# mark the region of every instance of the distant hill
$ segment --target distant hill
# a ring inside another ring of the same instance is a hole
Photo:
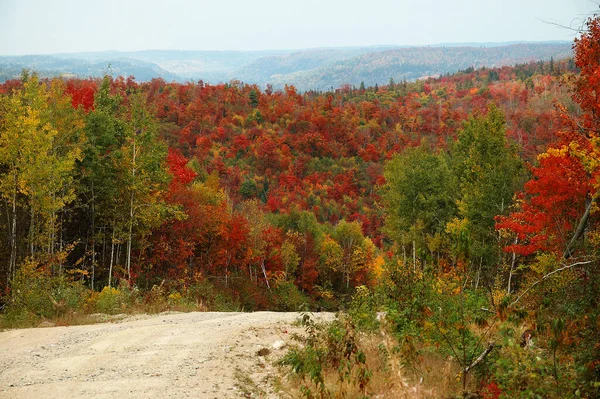
[[[234,72],[259,59],[288,53],[289,52],[275,50],[242,52],[240,51],[189,51],[167,50],[147,50],[144,51],[125,53],[128,58],[132,58],[154,63],[166,70],[177,75],[180,80],[191,79],[202,79],[206,81],[215,83],[221,81],[226,81],[231,80],[231,76]]]
[[[358,85],[363,81],[367,86],[386,84],[392,78],[397,81],[409,80],[455,72],[461,69],[510,65],[543,60],[568,58],[572,56],[571,44],[567,42],[542,42],[538,43],[469,43],[469,45],[451,44],[421,47],[377,46],[372,47],[328,48],[287,51],[283,50],[251,51],[199,51],[153,50],[130,52],[113,51],[47,55],[9,56],[0,57],[0,81],[18,77],[23,68],[34,70],[43,76],[74,75],[81,77],[98,77],[106,73],[125,76],[133,75],[139,81],[147,81],[153,78],[161,78],[168,81],[203,80],[209,83],[227,82],[233,79],[263,86],[270,84],[279,89],[286,84],[293,84],[300,90],[326,90],[347,84]]]
[[[19,77],[23,69],[33,70],[43,77],[49,77],[65,75],[74,75],[80,77],[100,77],[107,73],[116,76],[135,76],[138,81],[148,81],[157,77],[170,81],[180,79],[177,75],[165,70],[156,64],[138,59],[133,59],[122,57],[111,57],[95,59],[86,59],[76,54],[66,57],[59,55],[40,55],[5,57],[0,57],[0,81],[17,78]]]
[[[386,47],[333,48],[312,49],[283,54],[262,57],[234,72],[233,76],[238,79],[250,83],[258,83],[262,85],[276,81],[278,76],[287,76],[294,73],[304,71],[308,71],[334,64],[338,62],[343,62],[367,54],[376,54],[380,52],[388,50],[393,47]],[[282,85],[289,82],[283,82]]]
[[[560,59],[572,57],[571,44],[522,43],[505,46],[487,47],[427,47],[401,48],[364,54],[351,59],[335,62],[310,70],[299,70],[295,72],[271,76],[268,82],[278,87],[291,83],[301,90],[324,90],[339,87],[345,84],[358,85],[362,82],[367,86],[387,84],[392,77],[395,81],[412,80],[452,73],[469,68],[496,67],[526,63],[533,61],[547,61],[551,58]]]

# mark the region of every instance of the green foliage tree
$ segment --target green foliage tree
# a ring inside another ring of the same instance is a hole
[[[288,238],[282,243],[280,250],[280,254],[282,261],[286,278],[291,279],[289,278],[295,275],[299,264],[300,259],[297,253],[295,244],[293,242],[298,240],[293,237],[292,239]]]
[[[249,99],[251,107],[256,109],[259,103],[259,99],[258,92],[254,89],[252,89],[249,94]]]
[[[89,208],[92,271],[98,261],[96,254],[97,239],[110,242],[110,255],[103,254],[102,259],[108,259],[108,286],[112,284],[113,269],[119,256],[114,251],[121,249],[121,244],[125,243],[124,266],[128,280],[131,278],[131,256],[136,239],[138,243],[137,249],[143,250],[144,239],[150,231],[162,222],[169,212],[162,196],[169,179],[165,164],[167,150],[164,144],[158,137],[157,126],[141,94],[130,93],[126,103],[121,94],[111,92],[111,78],[105,76],[96,95],[94,110],[87,115],[86,132],[89,144],[85,150],[85,158],[82,164],[82,181],[85,188],[82,192],[83,201]],[[104,251],[107,245],[102,245]]]
[[[81,184],[82,188],[80,192],[81,200],[88,210],[88,217],[90,228],[91,265],[92,269],[91,286],[95,285],[96,266],[98,262],[97,251],[97,239],[103,243],[110,242],[110,257],[105,256],[106,245],[102,245],[103,252],[101,258],[109,265],[108,278],[108,286],[112,284],[112,270],[115,252],[115,245],[122,237],[117,234],[118,228],[118,215],[117,210],[123,207],[123,198],[118,195],[118,166],[115,158],[123,142],[125,126],[123,122],[119,117],[119,109],[123,99],[120,95],[111,93],[111,78],[105,76],[95,97],[94,108],[87,116],[85,132],[87,141],[81,166],[82,179]]]
[[[169,212],[169,208],[161,197],[169,180],[165,165],[167,146],[158,138],[156,124],[147,107],[142,96],[137,94],[130,97],[131,104],[128,113],[124,115],[125,121],[124,140],[119,150],[118,157],[119,178],[124,183],[120,188],[120,196],[126,199],[126,217],[121,220],[126,220],[126,268],[129,281],[131,277],[131,257],[134,239],[138,239],[141,250],[143,246],[143,239],[154,228],[160,225]]]
[[[62,90],[59,82],[54,82],[49,91],[45,84],[41,84],[36,75],[26,76],[22,89],[11,96],[2,100],[2,109],[0,140],[0,161],[5,171],[0,177],[0,188],[10,210],[10,254],[7,281],[15,274],[17,261],[17,232],[18,208],[29,211],[30,221],[28,243],[29,254],[33,256],[38,248],[49,254],[54,254],[58,240],[60,227],[58,216],[68,203],[75,199],[73,180],[76,162],[82,159],[80,131],[82,127],[81,119],[68,116],[69,102],[61,98]]]
[[[344,255],[342,248],[335,240],[328,236],[327,236],[321,241],[319,250],[320,254],[320,267],[319,269],[320,279],[323,285],[328,287],[332,287],[336,276],[339,272],[342,266]]]
[[[391,159],[386,165],[384,173],[386,183],[382,191],[382,199],[387,212],[385,223],[385,229],[391,238],[402,245],[405,262],[407,257],[406,252],[406,245],[412,245],[413,251],[413,261],[417,262],[417,256],[425,258],[428,248],[437,248],[431,245],[445,230],[447,224],[456,213],[456,207],[453,191],[450,185],[451,181],[451,173],[446,156],[442,153],[434,153],[424,142],[421,146],[409,149]]]
[[[353,275],[360,267],[364,265],[360,256],[365,239],[359,223],[355,222],[348,222],[342,219],[335,227],[333,231],[333,238],[338,244],[342,251],[341,268],[341,272],[343,280],[343,284],[347,291],[350,287],[350,282]]]
[[[483,266],[487,278],[494,278],[489,273],[492,267],[500,263],[499,237],[494,228],[496,215],[505,215],[513,200],[514,195],[524,183],[525,169],[515,145],[509,142],[506,136],[506,120],[501,110],[491,105],[486,116],[471,117],[459,132],[457,139],[452,145],[449,152],[450,165],[453,177],[453,185],[457,194],[458,219],[453,224],[463,224],[463,231],[468,231],[469,253],[471,260],[479,264],[477,273],[478,277]]]

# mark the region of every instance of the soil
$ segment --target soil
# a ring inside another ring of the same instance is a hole
[[[303,330],[294,323],[301,317],[299,313],[256,312],[252,313],[196,312],[192,313],[168,313],[127,317],[116,322],[90,325],[12,330],[0,333],[0,398],[168,398],[230,398],[251,397],[278,398],[286,395],[278,392],[278,370],[272,363],[286,352],[281,342],[292,344],[292,334]],[[317,313],[319,319],[334,319],[331,313]]]

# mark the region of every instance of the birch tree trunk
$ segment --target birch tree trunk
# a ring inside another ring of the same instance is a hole
[[[109,273],[108,286],[111,287],[112,277],[113,263],[114,259],[115,239],[115,234],[114,225],[113,227],[111,243],[111,249],[110,262]]]
[[[16,267],[16,239],[17,217],[16,207],[17,185],[17,176],[15,172],[14,180],[14,184],[12,210],[11,236],[11,251],[9,263],[9,267],[7,275],[7,285],[9,284],[12,277],[15,271]]]
[[[136,146],[135,135],[134,138],[133,144],[132,165],[132,178],[130,198],[129,226],[127,247],[126,268],[127,266],[128,281],[132,280],[131,279],[131,260],[132,238],[133,225],[134,209],[134,193],[136,165]]]

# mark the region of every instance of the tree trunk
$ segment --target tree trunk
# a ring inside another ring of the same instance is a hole
[[[126,263],[128,279],[129,283],[131,279],[131,257],[132,237],[132,224],[130,220],[130,222],[128,236],[127,248]]]
[[[34,241],[35,221],[35,212],[33,208],[31,210],[30,224],[29,235],[29,242],[30,256],[33,256],[34,252]]]
[[[564,253],[563,256],[564,259],[568,259],[572,255],[572,251],[578,239],[582,236],[585,231],[587,224],[593,205],[595,201],[595,196],[592,196],[588,203],[584,214],[580,220],[577,228]]]
[[[55,234],[55,225],[56,213],[53,209],[51,213],[51,214],[49,230],[49,249],[48,253],[52,255],[54,254],[55,242],[56,239]],[[55,203],[55,194],[53,193],[52,195],[53,199],[53,203]]]
[[[106,229],[107,231],[106,227],[101,227],[100,230],[101,228],[103,232],[102,235],[102,248],[103,246],[102,253],[102,266],[105,266],[106,264],[106,233],[107,235]]]
[[[470,365],[466,366],[463,372],[465,375],[472,369],[484,360],[487,355],[494,349],[495,345],[494,343],[490,343],[486,349],[479,355],[477,359],[474,360]]]
[[[352,260],[350,255],[349,258],[351,259],[346,258],[345,263],[346,290],[349,290],[350,279],[351,269],[351,264]]]
[[[91,290],[94,291],[95,285],[95,261],[96,263],[95,254],[95,201],[94,184],[92,183],[91,191],[92,193],[92,200],[91,209],[92,213],[91,218],[91,230],[92,234],[91,238],[92,256],[92,260],[91,283]]]
[[[266,283],[269,290],[270,290],[270,285],[266,274],[266,270],[264,261],[264,257],[261,263],[261,266]]]
[[[479,285],[480,278],[482,266],[483,257],[480,258],[480,263],[477,271],[477,275],[476,279],[475,290],[477,290]]]
[[[17,176],[15,173],[14,182],[14,186],[12,206],[11,241],[11,251],[10,255],[9,266],[7,276],[7,285],[9,284],[12,277],[15,271],[16,267],[16,239],[17,217],[16,207],[17,185]]]
[[[113,262],[114,258],[115,240],[115,231],[113,226],[111,243],[111,247],[110,264],[109,271],[108,286],[111,287],[112,278]]]
[[[413,242],[413,261],[413,267],[415,273],[416,271],[416,243],[414,239]]]
[[[133,143],[132,166],[132,177],[130,198],[129,227],[128,235],[127,252],[126,263],[128,278],[129,283],[131,279],[131,260],[132,238],[133,223],[134,209],[134,193],[136,165],[136,142],[134,137]]]
[[[507,290],[507,294],[510,295],[511,293],[512,278],[516,261],[516,254],[513,250],[512,255],[511,266],[509,274],[508,285]],[[518,242],[518,237],[515,237],[514,245],[515,243],[515,246]]]
[[[61,255],[59,258],[59,276],[62,275],[63,261],[62,262],[63,256],[62,257],[63,247],[63,236],[62,227],[59,227],[59,252]],[[58,222],[58,226],[62,226],[62,213],[61,215],[61,219],[59,223]]]

